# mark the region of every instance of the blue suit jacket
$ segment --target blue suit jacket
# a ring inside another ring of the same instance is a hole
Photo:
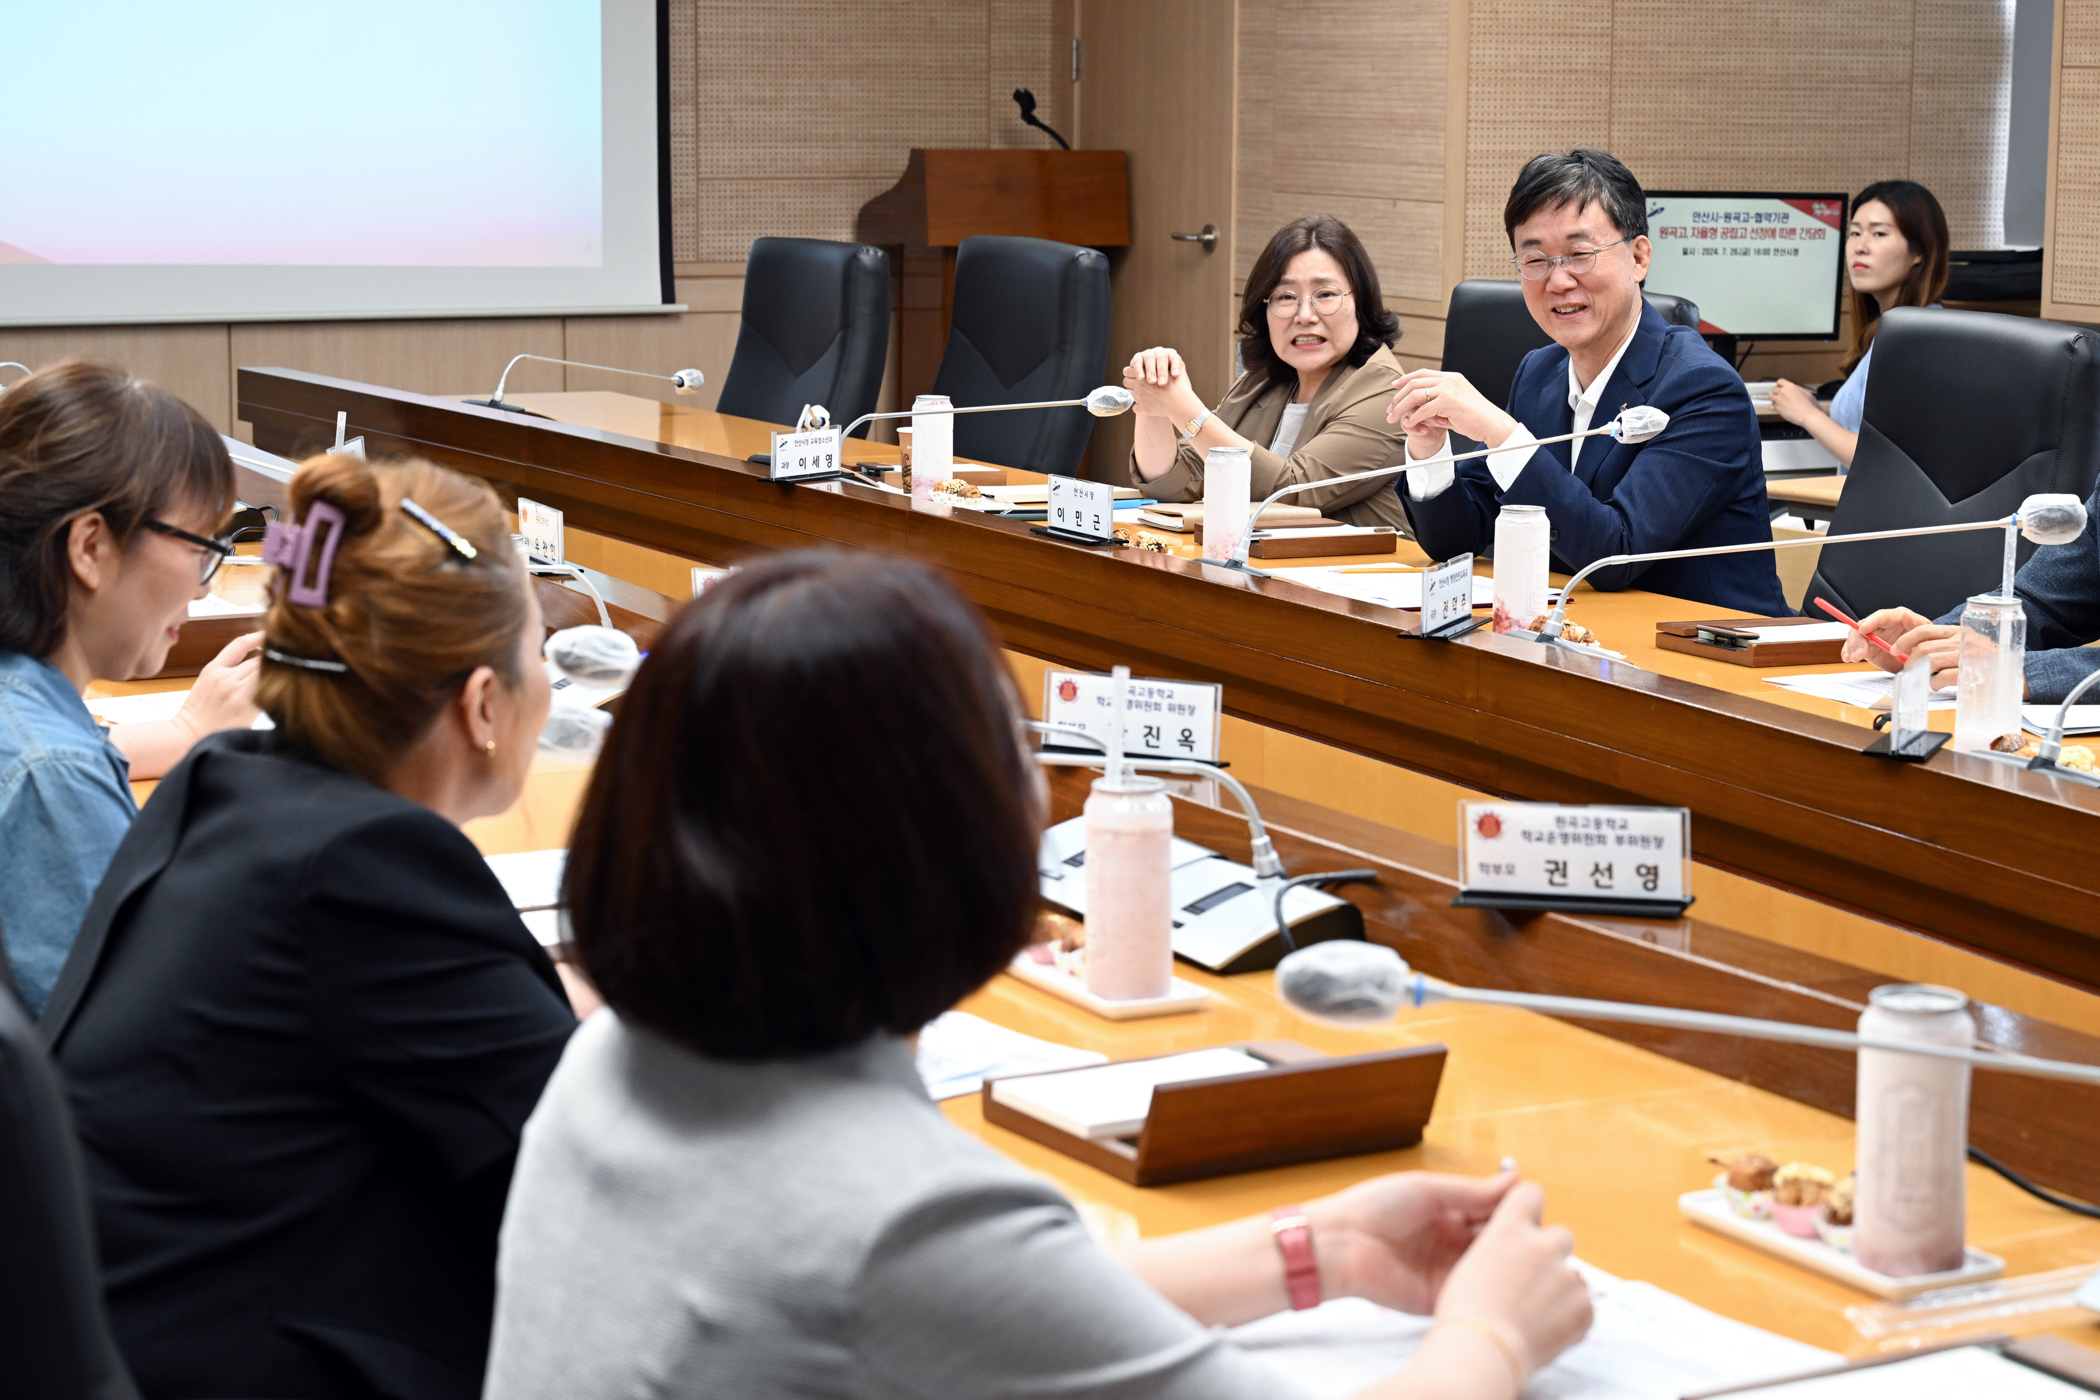
[[[1771,537],[1757,422],[1740,376],[1690,328],[1666,324],[1645,302],[1635,336],[1604,389],[1591,427],[1601,426],[1625,406],[1654,405],[1671,417],[1665,432],[1641,444],[1622,444],[1605,437],[1585,438],[1575,472],[1569,470],[1568,443],[1540,446],[1506,494],[1499,489],[1483,458],[1456,463],[1456,480],[1435,498],[1415,501],[1402,478],[1398,488],[1422,548],[1437,559],[1491,550],[1496,515],[1502,503],[1543,505],[1553,530],[1553,568],[1567,573],[1605,556],[1766,541]],[[1610,568],[1589,577],[1590,585],[1609,592],[1634,586],[1748,615],[1789,616],[1769,551]],[[1540,439],[1572,431],[1566,350],[1556,344],[1531,352],[1518,367],[1508,411]]]
[[[2016,574],[2015,589],[2027,618],[2025,669],[2028,702],[2060,703],[2069,691],[2100,665],[2100,650],[2086,645],[2100,639],[2100,487],[2086,501],[2089,524],[2079,538],[2067,544],[2040,546]],[[1937,620],[1944,625],[1959,625],[1963,608],[1957,607]],[[2081,698],[2081,705],[2100,702],[2100,685]]]

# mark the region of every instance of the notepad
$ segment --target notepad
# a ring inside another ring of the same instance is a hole
[[[1214,1048],[1175,1055],[995,1082],[992,1087],[993,1099],[1072,1135],[1094,1140],[1135,1135],[1143,1129],[1155,1086],[1267,1070],[1268,1063],[1241,1050]]]
[[[2064,731],[2066,736],[2100,734],[2100,704],[2088,705],[2073,705],[2069,710]],[[2021,711],[2022,721],[2025,727],[2035,733],[2047,735],[2057,715],[2060,704],[2024,705]]]
[[[940,1099],[979,1092],[984,1079],[1105,1064],[1108,1056],[1022,1034],[968,1013],[949,1010],[919,1031],[915,1063],[931,1098]]]

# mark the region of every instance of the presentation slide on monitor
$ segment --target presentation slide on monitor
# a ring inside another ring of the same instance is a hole
[[[1698,305],[1703,332],[1751,338],[1803,337],[1830,338],[1836,334],[1846,208],[1845,195],[1649,192],[1648,218],[1653,257],[1646,285],[1649,290],[1683,296]]]
[[[37,115],[0,141],[0,315],[6,321],[473,313],[660,304],[654,4],[647,0],[444,0],[188,0],[178,5],[123,3],[33,6],[9,18],[0,52],[0,85],[15,110]]]

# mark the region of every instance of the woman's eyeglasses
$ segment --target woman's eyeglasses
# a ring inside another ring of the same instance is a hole
[[[1290,291],[1279,291],[1268,297],[1265,304],[1271,317],[1278,319],[1292,319],[1298,315],[1302,302],[1300,295]],[[1354,293],[1330,289],[1317,291],[1310,299],[1313,310],[1321,317],[1331,316],[1338,311],[1343,301]]]
[[[235,552],[231,540],[206,538],[156,519],[148,518],[142,522],[145,527],[161,535],[197,546],[201,550],[200,567],[200,583],[208,584],[219,570],[224,560]]]

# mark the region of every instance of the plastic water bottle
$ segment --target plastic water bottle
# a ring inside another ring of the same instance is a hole
[[[1547,608],[1550,585],[1550,524],[1542,505],[1502,505],[1496,520],[1493,552],[1494,574],[1493,631],[1500,633],[1529,629]]]

